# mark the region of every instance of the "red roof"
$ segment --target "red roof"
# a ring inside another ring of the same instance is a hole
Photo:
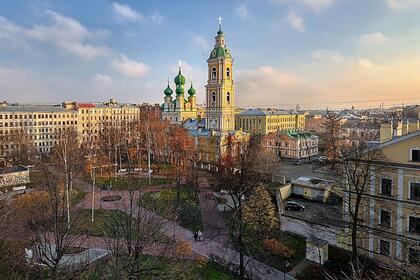
[[[78,103],[78,107],[81,108],[94,108],[95,106],[94,104],[88,103]]]

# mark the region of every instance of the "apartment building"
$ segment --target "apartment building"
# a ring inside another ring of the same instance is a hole
[[[381,150],[387,160],[375,163],[376,175],[372,177],[368,192],[363,195],[362,208],[360,220],[364,223],[359,233],[359,241],[358,245],[366,254],[382,263],[387,265],[396,264],[403,265],[420,273],[420,171],[420,130],[417,131],[398,137],[380,144],[377,148]],[[354,202],[354,196],[350,201],[351,206]],[[349,219],[345,216],[345,220]]]
[[[1,106],[0,109],[0,139],[0,157],[7,157],[11,155],[14,146],[19,140],[15,138],[26,136],[28,141],[32,142],[36,150],[43,153],[49,153],[57,140],[57,135],[62,129],[73,127],[77,127],[78,121],[77,110],[70,110],[56,106]]]
[[[140,107],[136,105],[126,104],[119,104],[115,99],[111,99],[108,103],[88,103],[64,102],[62,106],[10,105],[0,106],[0,158],[2,162],[8,161],[17,142],[16,137],[26,137],[33,145],[36,151],[42,153],[49,153],[58,140],[58,133],[65,129],[72,128],[76,130],[81,142],[90,145],[98,142],[101,129],[106,125],[114,124],[120,126],[136,119],[140,119]]]
[[[265,135],[273,132],[280,131],[300,131],[304,130],[305,126],[305,115],[300,113],[284,111],[280,111],[275,109],[250,109],[236,114],[235,123],[235,129],[240,130],[256,135]]]
[[[308,132],[295,131],[287,132],[283,132],[273,132],[266,135],[262,136],[261,140],[261,144],[266,148],[275,150],[275,153],[280,157],[294,159],[298,160],[312,157],[318,155],[318,136],[315,135]]]

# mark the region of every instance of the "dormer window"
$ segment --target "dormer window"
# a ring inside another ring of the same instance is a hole
[[[216,69],[217,68],[213,67],[211,73],[212,80],[216,80]]]

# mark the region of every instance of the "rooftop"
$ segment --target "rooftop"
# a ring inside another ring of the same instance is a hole
[[[9,113],[20,112],[29,112],[27,113],[36,112],[44,112],[48,113],[55,112],[71,112],[71,110],[61,107],[61,105],[18,105],[14,106],[8,106],[0,107],[0,113],[5,113],[5,112]]]
[[[295,115],[299,114],[299,113],[292,111],[288,111],[273,109],[264,109],[258,108],[256,109],[249,109],[245,111],[239,113],[238,115],[247,116],[261,116],[280,115]]]
[[[19,172],[26,171],[30,170],[28,168],[21,165],[17,166],[7,167],[0,168],[0,174],[9,174]]]

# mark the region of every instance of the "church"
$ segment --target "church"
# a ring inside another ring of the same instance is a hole
[[[215,44],[207,61],[208,67],[208,81],[205,87],[206,91],[206,97],[205,102],[206,106],[205,119],[205,126],[206,130],[211,130],[222,133],[226,133],[235,129],[235,90],[233,80],[233,59],[229,50],[226,45],[224,34],[221,27],[221,18],[219,18],[219,29],[215,38]],[[164,91],[164,101],[163,106],[162,119],[167,120],[171,123],[181,125],[189,119],[194,119],[198,117],[196,101],[196,90],[193,86],[192,81],[190,87],[187,92],[189,97],[185,99],[185,89],[186,79],[182,74],[181,64],[179,70],[178,75],[174,78],[175,88],[175,98],[173,98],[173,91],[169,83]]]
[[[249,134],[235,130],[235,89],[233,79],[233,59],[231,53],[226,44],[225,37],[221,25],[221,18],[219,18],[219,27],[215,39],[215,44],[207,60],[208,68],[208,79],[205,87],[206,93],[205,102],[206,106],[205,111],[205,129],[189,129],[190,134],[196,138],[196,144],[200,154],[201,161],[208,164],[208,168],[210,168],[210,164],[214,164],[224,152],[227,140],[240,141],[249,136]],[[196,104],[196,91],[191,82],[191,86],[188,92],[188,100],[184,96],[184,87],[186,80],[182,73],[180,64],[178,75],[174,78],[176,99],[173,98],[173,91],[169,84],[164,91],[164,101],[163,106],[162,119],[167,120],[171,123],[182,125],[190,123],[194,119],[199,120]]]

